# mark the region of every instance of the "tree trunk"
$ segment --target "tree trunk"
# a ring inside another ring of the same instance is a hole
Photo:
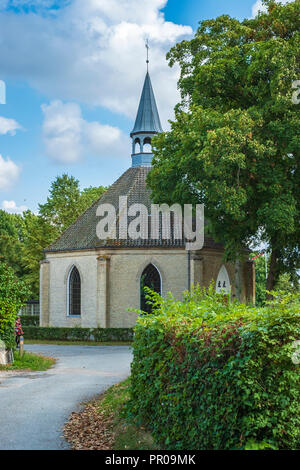
[[[278,278],[277,265],[277,254],[276,250],[272,250],[268,275],[266,285],[266,290],[271,292],[274,288]],[[267,300],[269,300],[273,297],[268,294],[266,296]]]

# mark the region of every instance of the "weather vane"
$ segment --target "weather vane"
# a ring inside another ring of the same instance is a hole
[[[147,58],[146,62],[147,66],[147,72],[148,72],[149,56],[149,46],[148,39],[146,39],[146,43],[145,46],[147,50]]]

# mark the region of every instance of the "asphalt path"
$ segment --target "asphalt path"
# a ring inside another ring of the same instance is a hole
[[[50,450],[69,449],[69,445],[62,436],[62,429],[71,412],[79,410],[83,403],[106,390],[110,386],[123,380],[130,374],[130,363],[132,359],[131,348],[127,346],[75,346],[43,345],[26,345],[26,351],[37,353],[56,358],[58,363],[50,369],[42,372],[8,372],[0,371],[0,450]]]

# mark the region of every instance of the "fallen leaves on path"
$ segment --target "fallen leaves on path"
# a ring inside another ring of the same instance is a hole
[[[81,412],[75,412],[71,413],[69,420],[64,427],[64,436],[71,446],[73,450],[112,450],[114,441],[113,422],[113,415],[99,411],[99,404],[94,402],[87,404]]]

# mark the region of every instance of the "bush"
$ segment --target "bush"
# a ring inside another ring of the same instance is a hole
[[[25,326],[39,326],[40,318],[40,316],[38,315],[22,315],[24,314],[20,315],[20,316],[22,327]]]
[[[7,349],[13,348],[15,345],[15,339],[14,330],[17,313],[16,305],[12,302],[7,301],[0,298],[0,338],[5,344]]]
[[[18,312],[22,305],[27,301],[30,296],[30,291],[25,283],[16,276],[12,268],[10,268],[5,262],[0,262],[0,299],[8,301],[12,303],[16,306],[16,309]]]
[[[133,338],[133,328],[85,328],[77,327],[73,328],[63,327],[48,327],[24,326],[23,329],[25,339],[39,340],[76,341],[97,341],[101,342],[110,341],[131,341]]]
[[[13,348],[15,344],[14,330],[17,314],[23,303],[28,299],[30,292],[23,281],[19,280],[14,273],[14,272],[9,266],[2,262],[0,262],[0,339],[3,340],[7,348]]]
[[[140,424],[145,423],[152,430],[154,439],[165,448],[185,450],[192,449],[225,449],[266,448],[295,449],[300,447],[300,382],[299,366],[292,362],[292,342],[300,338],[300,314],[299,303],[291,294],[284,297],[280,296],[265,308],[257,309],[236,303],[231,303],[228,297],[198,288],[186,296],[182,303],[170,296],[163,301],[156,293],[154,299],[156,306],[155,314],[142,316],[138,319],[133,346],[134,356],[132,365],[131,396],[126,412],[129,418]]]

